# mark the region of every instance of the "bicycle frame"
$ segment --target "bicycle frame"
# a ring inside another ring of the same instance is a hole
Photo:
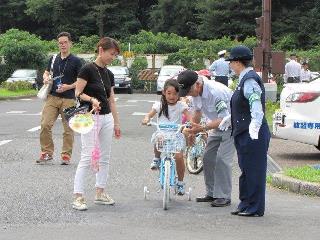
[[[170,186],[172,187],[176,185],[176,165],[174,157],[162,157],[161,160],[159,172],[159,182],[160,184],[162,189],[164,188],[165,180],[165,161],[170,161]]]

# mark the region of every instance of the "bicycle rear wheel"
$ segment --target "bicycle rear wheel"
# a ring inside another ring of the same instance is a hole
[[[163,209],[166,210],[168,209],[168,205],[170,196],[170,170],[171,172],[170,165],[170,160],[165,160],[164,167],[164,178],[163,193],[164,191],[163,198]]]

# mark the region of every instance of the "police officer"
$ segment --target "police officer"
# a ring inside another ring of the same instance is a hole
[[[209,131],[209,135],[203,158],[203,163],[204,177],[206,188],[206,194],[196,199],[197,202],[211,202],[211,207],[222,207],[230,205],[231,201],[232,179],[232,162],[235,151],[233,140],[231,136],[231,128],[224,132],[217,128],[224,117],[230,116],[230,103],[232,92],[229,88],[215,81],[206,80],[193,71],[185,70],[179,74],[177,79],[179,83],[180,89],[179,93],[181,97],[187,96],[192,96],[192,100],[194,113],[192,120],[192,126],[188,133],[195,134],[202,131]],[[199,124],[202,112],[208,120],[205,125]]]
[[[239,166],[241,170],[241,175],[239,179],[239,195],[240,203],[235,211],[231,212],[232,215],[245,216],[263,216],[265,209],[266,174],[267,162],[267,154],[270,138],[270,134],[267,122],[265,118],[265,91],[263,83],[261,79],[251,66],[252,54],[250,49],[244,46],[233,47],[227,60],[230,61],[230,66],[235,73],[239,78],[239,83],[231,99],[231,114],[232,134],[234,138],[235,145],[237,152]],[[226,117],[219,126],[222,127],[229,121]]]
[[[228,76],[230,72],[230,69],[229,64],[225,59],[226,50],[223,50],[218,52],[219,59],[213,62],[211,66],[209,67],[209,71],[210,71],[212,76],[215,75],[215,81],[222,83],[227,86],[228,86]]]

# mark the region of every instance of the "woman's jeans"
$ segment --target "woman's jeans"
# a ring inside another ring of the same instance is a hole
[[[91,160],[92,152],[95,146],[94,145],[95,142],[94,137],[97,131],[98,133],[98,142],[100,145],[100,150],[101,156],[99,160],[99,170],[96,174],[96,182],[95,187],[104,189],[106,185],[107,181],[107,175],[109,167],[109,163],[111,151],[111,147],[114,125],[114,121],[111,113],[104,115],[93,115],[95,121],[93,130],[86,134],[81,134],[81,145],[82,143],[81,152],[81,158],[78,165],[75,176],[74,183],[74,193],[84,194],[84,181],[87,170],[90,169]]]

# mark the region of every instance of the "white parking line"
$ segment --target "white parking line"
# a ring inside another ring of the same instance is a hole
[[[127,100],[128,103],[134,103],[141,102],[145,102],[154,103],[158,101],[146,100]]]
[[[144,116],[148,113],[139,112],[135,112],[133,113],[132,114],[132,115],[137,116]]]
[[[12,141],[13,140],[2,140],[4,141],[0,141],[0,146],[8,143]]]
[[[22,112],[24,111],[17,112],[19,111],[12,111],[10,112],[6,112],[6,114],[14,115],[19,116],[17,115],[26,116],[40,116],[42,113],[41,112],[37,113],[23,113],[26,111]]]
[[[117,105],[117,108],[122,107],[134,107],[139,105],[132,105],[126,104],[128,105]]]
[[[37,131],[41,129],[41,126],[37,126],[37,127],[32,128],[26,131],[30,132],[34,132]]]
[[[9,114],[21,114],[27,112],[25,111],[10,111],[5,113]]]

